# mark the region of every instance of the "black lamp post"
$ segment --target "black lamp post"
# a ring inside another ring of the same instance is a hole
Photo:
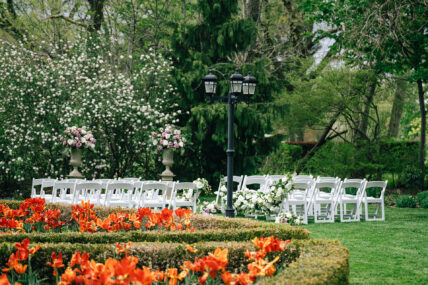
[[[254,95],[257,82],[257,79],[249,74],[245,78],[236,71],[230,78],[230,92],[225,96],[214,96],[217,85],[217,78],[214,74],[210,73],[204,77],[205,92],[212,101],[216,99],[224,103],[228,103],[229,107],[228,112],[228,146],[226,151],[227,157],[227,203],[225,211],[226,217],[234,217],[234,212],[232,200],[233,200],[233,171],[234,141],[233,123],[234,117],[234,105],[244,101],[248,103],[251,95]]]

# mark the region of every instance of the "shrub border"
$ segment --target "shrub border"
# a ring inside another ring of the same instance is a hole
[[[334,285],[349,284],[349,250],[338,241],[326,240],[299,240],[293,242],[297,247],[300,252],[300,256],[285,269],[274,277],[260,280],[257,284],[264,285],[306,284],[328,284]]]

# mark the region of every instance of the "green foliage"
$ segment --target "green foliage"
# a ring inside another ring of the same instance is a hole
[[[402,177],[400,185],[407,188],[417,188],[417,179],[411,178],[419,173],[417,169],[412,172],[407,170],[407,166],[417,164],[418,143],[408,142],[382,141],[377,144],[360,144],[358,147],[349,143],[343,143],[329,142],[320,148],[309,161],[305,164],[305,171],[317,175],[345,177],[359,177],[376,178],[376,174],[389,173],[395,173]]]
[[[268,174],[278,174],[292,172],[294,171],[297,161],[303,157],[303,148],[297,145],[281,144],[280,147],[266,157],[261,168],[260,169],[261,173]]]
[[[422,201],[426,199],[427,197],[428,199],[428,191],[425,191],[418,193],[416,197],[416,200],[419,202],[417,203],[422,203]]]
[[[416,201],[414,197],[407,195],[402,195],[397,199],[396,206],[399,208],[415,208],[416,206]]]
[[[294,242],[301,252],[299,257],[296,261],[292,263],[284,270],[273,277],[261,280],[256,284],[266,285],[299,284],[349,284],[349,250],[337,241],[319,240],[305,240]]]
[[[427,209],[428,207],[428,197],[424,198],[420,203],[420,207],[423,208]]]

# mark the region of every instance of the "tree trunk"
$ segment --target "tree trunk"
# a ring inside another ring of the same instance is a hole
[[[390,118],[388,136],[393,138],[397,138],[398,137],[400,122],[402,115],[405,97],[407,89],[407,81],[403,78],[397,78],[396,81],[396,92],[395,90],[393,105]]]
[[[359,132],[359,138],[363,140],[368,138],[367,137],[368,123],[370,112],[370,106],[372,105],[375,93],[377,83],[375,78],[371,83],[369,87],[369,90],[364,106],[360,128],[359,128],[361,132]]]
[[[297,164],[294,172],[299,173],[302,169],[306,162],[314,153],[317,149],[323,145],[328,141],[327,137],[330,131],[337,120],[341,112],[339,112],[335,114],[335,115],[330,121],[328,125],[325,128],[321,136],[318,141],[305,155],[301,160],[299,160]]]
[[[258,23],[260,18],[261,2],[260,0],[246,0],[245,3],[245,17],[248,18],[252,18],[254,22]]]
[[[419,153],[419,167],[421,171],[420,182],[420,190],[423,191],[424,189],[425,167],[425,155],[426,133],[426,113],[424,97],[424,92],[421,78],[417,80],[418,91],[419,101],[421,116],[420,142]]]
[[[104,4],[105,0],[88,0],[90,7],[90,17],[91,15],[92,24],[89,29],[91,31],[98,31],[100,30],[103,19],[103,12]]]

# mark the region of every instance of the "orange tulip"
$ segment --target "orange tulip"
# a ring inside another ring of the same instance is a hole
[[[52,259],[53,263],[49,262],[45,263],[50,266],[55,269],[54,270],[53,276],[56,276],[57,274],[57,268],[61,268],[64,267],[62,256],[62,255],[61,251],[57,256],[55,252],[52,252]]]
[[[9,267],[1,270],[4,272],[7,272],[11,270],[19,263],[19,259],[15,253],[12,253],[9,258],[8,262],[5,264]]]
[[[189,245],[188,244],[187,249],[189,252],[194,253],[198,252],[198,250],[193,248]]]
[[[232,274],[226,271],[222,273],[221,276],[223,283],[227,284],[227,285],[231,284],[232,280],[233,282]]]
[[[61,281],[65,283],[63,284],[69,284],[73,282],[76,278],[76,272],[74,272],[71,268],[67,268],[63,274],[61,276]]]
[[[6,274],[2,274],[0,277],[0,285],[10,285],[10,283],[8,279]]]
[[[14,268],[15,272],[19,273],[17,274],[22,274],[26,271],[27,265],[23,265],[19,263],[18,263],[16,264],[15,264]]]
[[[33,247],[29,250],[29,254],[33,255],[34,254],[40,249],[40,245],[39,244],[35,247]]]

